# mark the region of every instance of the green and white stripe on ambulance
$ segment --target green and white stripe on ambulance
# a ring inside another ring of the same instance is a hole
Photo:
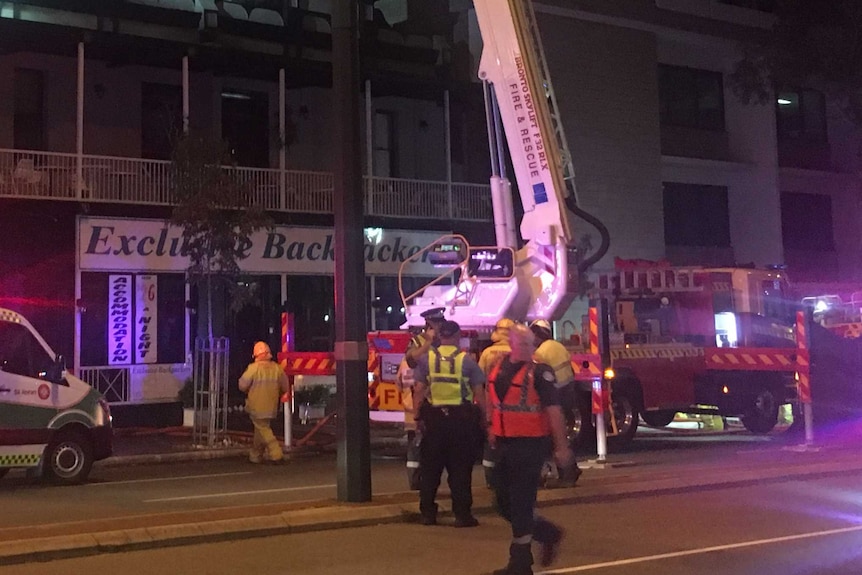
[[[42,456],[46,444],[38,444],[36,445],[4,446],[0,446],[0,468],[17,467],[34,467],[38,465]]]

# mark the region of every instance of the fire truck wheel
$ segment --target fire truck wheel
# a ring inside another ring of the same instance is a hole
[[[621,389],[614,392],[612,398],[612,404],[613,414],[616,420],[618,434],[612,438],[615,442],[624,444],[630,442],[634,437],[636,433],[639,421],[639,416],[635,401],[628,390]],[[610,422],[608,422],[609,432],[611,429]]]
[[[594,429],[589,398],[584,401],[577,401],[571,412],[566,414],[567,420],[567,436],[570,446],[573,450],[578,448],[582,443],[589,443],[591,434],[594,434]]]
[[[778,416],[779,406],[772,392],[768,388],[760,391],[754,400],[754,404],[751,411],[741,418],[744,426],[748,431],[758,434],[764,434],[769,432],[776,426]]]
[[[672,411],[650,411],[641,413],[641,417],[648,426],[658,428],[665,427],[670,424],[674,420],[676,413]]]

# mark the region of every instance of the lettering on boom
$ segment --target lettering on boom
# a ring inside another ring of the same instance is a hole
[[[541,179],[549,170],[549,164],[538,121],[535,104],[527,79],[527,75],[522,56],[516,54],[515,59],[518,77],[518,81],[509,83],[510,98],[514,106],[517,132],[521,145],[526,168],[530,179],[535,203],[540,204],[548,202],[548,198],[545,186]]]

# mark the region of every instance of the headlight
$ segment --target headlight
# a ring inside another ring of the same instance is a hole
[[[109,403],[103,398],[99,398],[98,403],[98,408],[96,416],[96,425],[101,426],[109,425],[112,421]]]

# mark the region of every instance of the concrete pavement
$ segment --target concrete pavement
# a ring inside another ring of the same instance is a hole
[[[404,492],[378,497],[368,503],[341,503],[330,500],[231,508],[126,518],[115,522],[76,522],[73,535],[58,526],[20,530],[15,538],[0,541],[0,565],[112,552],[281,534],[297,533],[387,523],[415,521],[419,513],[416,493]],[[572,504],[701,489],[862,471],[862,458],[857,453],[856,442],[844,440],[821,443],[814,447],[797,446],[790,440],[783,446],[773,444],[671,465],[626,465],[625,456],[610,456],[607,462],[585,462],[585,471],[576,487],[540,490],[539,499],[541,506]],[[244,456],[245,447],[235,446],[222,449],[120,455],[106,465],[178,459]],[[474,511],[480,517],[493,511],[491,494],[484,486],[474,485]],[[440,497],[442,524],[450,519],[445,495]]]

